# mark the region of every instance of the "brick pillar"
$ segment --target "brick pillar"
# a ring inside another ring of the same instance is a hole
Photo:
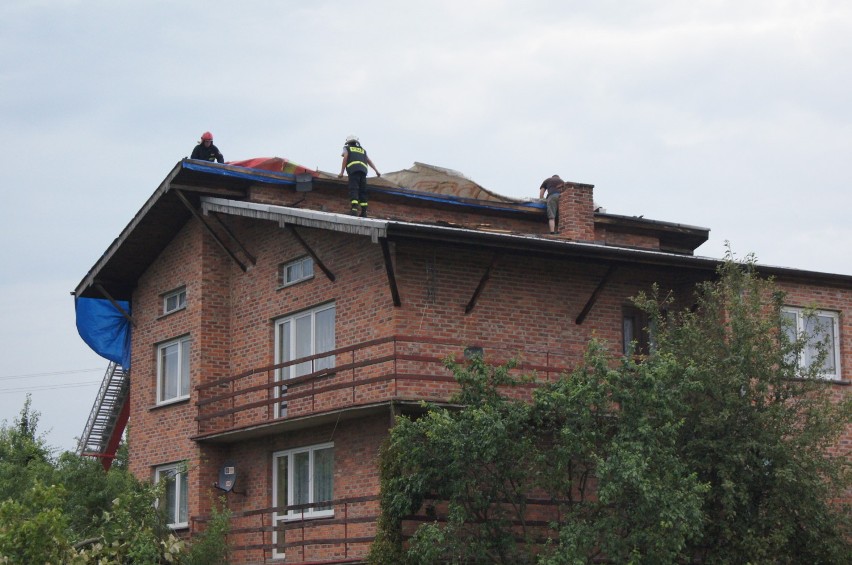
[[[594,214],[593,191],[594,185],[567,183],[559,200],[559,236],[569,239],[581,241],[594,241]]]

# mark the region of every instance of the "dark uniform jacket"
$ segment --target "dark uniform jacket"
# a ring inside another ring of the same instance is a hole
[[[366,175],[368,171],[367,160],[367,153],[363,148],[357,145],[344,145],[344,151],[347,151],[347,160],[346,169],[348,174],[355,172],[362,172]]]
[[[224,164],[224,160],[223,156],[215,145],[211,143],[210,147],[206,147],[203,143],[199,143],[192,151],[191,158],[201,160],[213,162],[213,161],[217,161]]]

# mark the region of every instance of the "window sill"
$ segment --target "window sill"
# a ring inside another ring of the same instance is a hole
[[[156,320],[160,320],[164,318],[168,317],[180,312],[186,311],[187,307],[186,306],[182,306],[182,307],[176,309],[169,312],[164,313],[157,317]]]
[[[282,290],[304,282],[307,282],[314,279],[316,277],[313,275],[311,276],[296,280],[288,283],[280,284],[276,287],[276,291]]]
[[[188,404],[190,400],[189,396],[183,398],[167,401],[150,406],[148,408],[149,411],[153,411],[158,409],[170,407],[183,404]]]

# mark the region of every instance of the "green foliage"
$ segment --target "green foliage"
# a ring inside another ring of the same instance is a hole
[[[105,473],[99,460],[88,457],[81,457],[70,451],[61,454],[56,462],[54,476],[57,483],[65,485],[68,493],[63,512],[69,517],[69,525],[77,538],[85,539],[94,535],[97,524],[96,518],[111,509],[113,502],[123,494],[133,489],[136,481],[130,473],[114,465]]]
[[[67,520],[61,510],[66,492],[62,486],[46,486],[37,481],[33,486],[24,490],[18,500],[6,499],[0,503],[0,563],[12,565],[27,565],[37,563],[64,563],[71,552],[70,544],[67,538]]]
[[[213,504],[211,516],[206,528],[201,534],[194,537],[188,553],[183,563],[187,565],[228,565],[231,549],[226,537],[230,531],[230,523],[231,513],[226,506],[226,499],[222,496],[219,500],[219,505]]]
[[[18,417],[10,426],[4,421],[0,429],[0,500],[19,500],[39,481],[50,485],[53,481],[53,463],[50,449],[37,431],[40,414],[31,408],[31,399],[28,394],[25,403]]]
[[[461,387],[458,411],[432,407],[420,418],[399,417],[381,454],[382,514],[369,560],[373,563],[538,563],[550,565],[584,564],[605,558],[617,563],[844,563],[849,551],[848,510],[829,503],[850,485],[847,460],[830,457],[827,451],[850,420],[850,402],[831,403],[830,389],[812,368],[803,374],[795,362],[808,337],[787,341],[780,310],[784,297],[771,282],[757,277],[751,260],[738,264],[729,256],[714,281],[699,285],[692,305],[679,311],[656,291],[634,301],[647,313],[655,330],[655,351],[641,362],[613,356],[604,343],[591,342],[583,362],[570,374],[536,388],[530,401],[511,400],[504,392],[524,380],[511,377],[512,367],[492,367],[476,357],[463,367],[448,363]],[[536,523],[533,495],[550,503],[549,524]],[[427,516],[410,536],[405,519],[418,513]]]
[[[109,472],[105,472],[98,461],[67,452],[54,459],[44,440],[37,432],[39,414],[32,409],[29,396],[19,416],[11,425],[4,422],[0,428],[0,564],[20,565],[43,564],[153,565],[158,564],[191,565],[219,565],[227,563],[230,548],[227,542],[230,514],[225,508],[215,508],[206,530],[194,538],[191,546],[176,537],[154,504],[162,494],[162,485],[156,486],[138,481],[127,471],[127,448],[123,445]]]
[[[162,485],[152,485],[134,481],[128,489],[119,495],[112,503],[110,510],[102,513],[95,523],[95,536],[87,546],[81,549],[79,563],[102,562],[135,565],[169,563],[179,563],[179,557],[184,548],[184,543],[175,537],[167,525],[164,517],[153,504],[162,494]]]
[[[534,395],[533,412],[541,443],[535,454],[541,478],[539,484],[559,506],[558,537],[542,554],[542,563],[583,563],[602,555],[623,563],[635,561],[637,555],[652,563],[671,563],[698,533],[702,523],[700,500],[706,487],[677,455],[677,440],[681,422],[677,415],[680,398],[688,384],[673,378],[670,372],[671,359],[660,357],[657,363],[637,364],[627,358],[612,368],[613,362],[601,343],[591,342],[583,364],[569,377],[539,388]]]
[[[843,563],[848,553],[848,513],[826,502],[844,491],[850,484],[848,461],[827,456],[827,448],[835,444],[850,419],[850,401],[831,403],[831,389],[818,375],[819,361],[804,371],[795,363],[809,336],[787,341],[780,309],[785,297],[772,283],[757,276],[751,256],[742,265],[729,258],[719,270],[719,280],[699,285],[694,307],[665,319],[659,297],[640,297],[638,303],[655,317],[661,329],[658,340],[659,351],[676,360],[675,377],[692,383],[679,417],[684,421],[678,437],[679,455],[709,488],[703,498],[704,527],[700,541],[693,546],[693,557],[716,563],[742,562],[745,556],[753,563]]]

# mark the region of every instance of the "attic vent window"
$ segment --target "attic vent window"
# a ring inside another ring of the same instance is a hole
[[[182,287],[173,291],[163,295],[163,315],[167,314],[186,308],[186,287]]]
[[[280,286],[287,286],[305,280],[313,278],[314,274],[314,262],[311,257],[306,256],[301,258],[281,265],[280,271],[279,282]]]

